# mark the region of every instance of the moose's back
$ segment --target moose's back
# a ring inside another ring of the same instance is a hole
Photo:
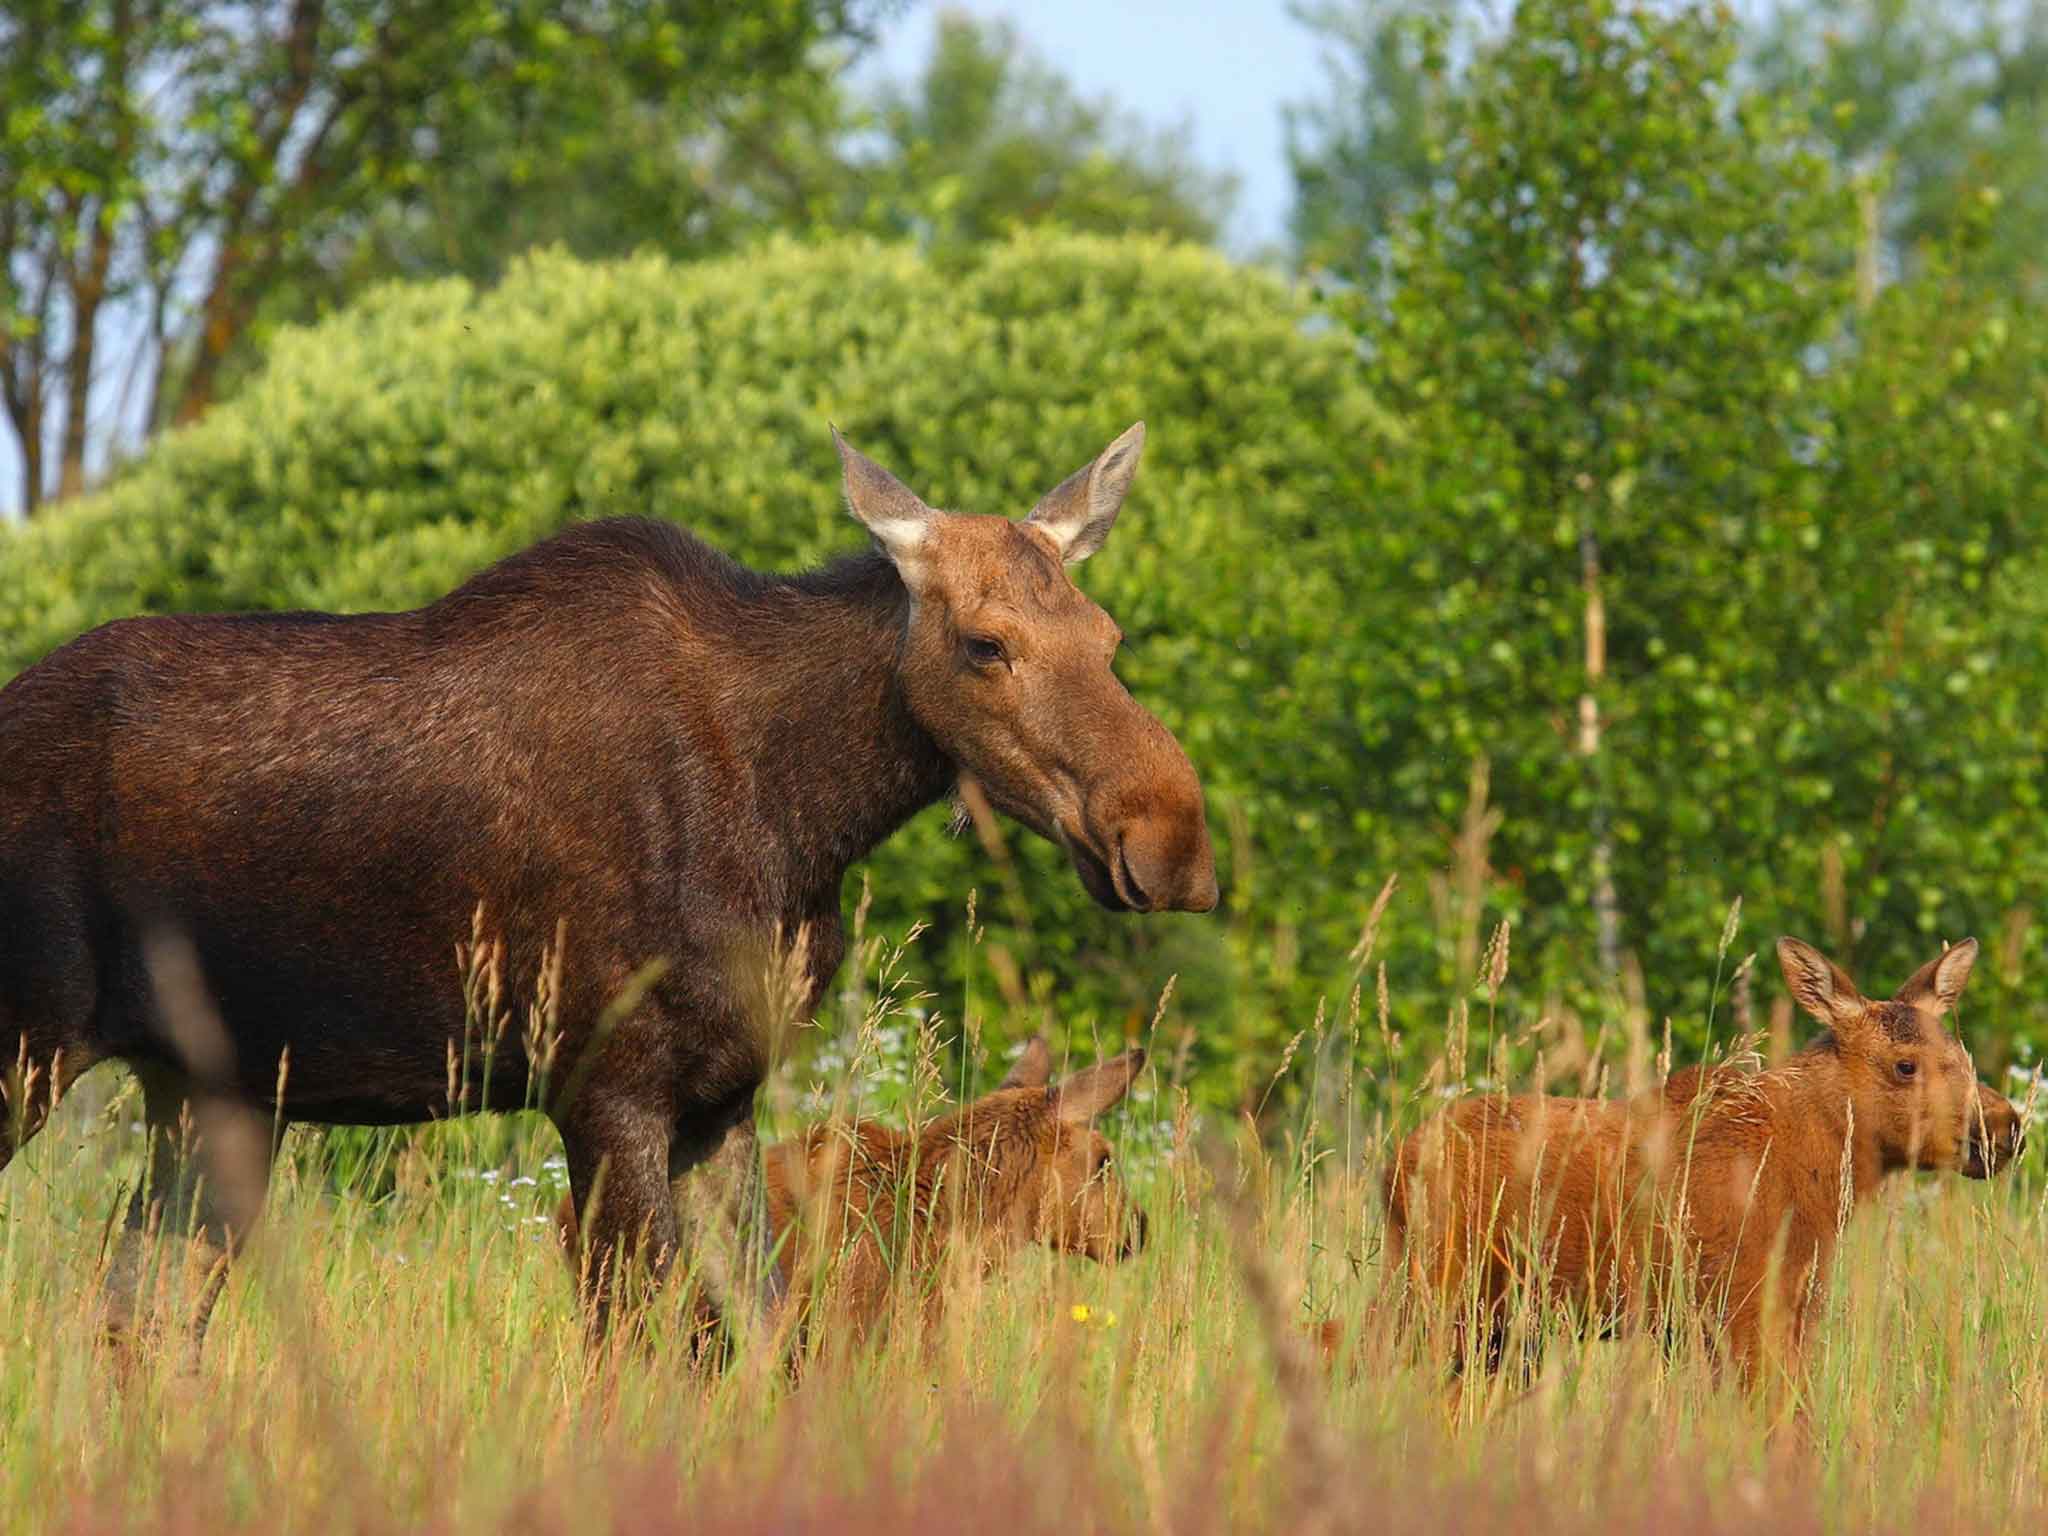
[[[0,932],[0,996],[93,1022],[79,1054],[147,1056],[161,1051],[137,928],[163,920],[191,939],[229,1035],[242,1088],[267,1099],[288,1046],[287,1106],[295,1119],[416,1120],[449,1108],[448,1041],[462,1038],[464,1003],[455,950],[477,915],[507,955],[506,997],[529,999],[543,954],[565,923],[560,1016],[572,1033],[651,955],[686,963],[705,937],[704,889],[751,908],[767,899],[739,842],[733,709],[745,660],[736,599],[751,576],[674,529],[597,524],[502,564],[432,606],[407,614],[173,617],[120,621],[81,637],[0,691]],[[492,1104],[520,1103],[526,1072],[517,1028],[496,1046]]]

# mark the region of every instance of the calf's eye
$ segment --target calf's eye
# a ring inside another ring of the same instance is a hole
[[[1909,1059],[1901,1059],[1894,1064],[1897,1075],[1902,1079],[1910,1079],[1914,1077],[1917,1071],[1917,1063]]]
[[[1006,659],[1002,643],[991,636],[971,635],[964,639],[964,650],[969,661],[978,667],[994,666]]]

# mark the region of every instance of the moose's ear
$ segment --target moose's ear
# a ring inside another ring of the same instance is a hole
[[[896,567],[907,586],[916,591],[925,568],[920,554],[937,514],[897,478],[852,447],[833,426],[832,437],[842,463],[845,499],[850,513],[865,526]]]
[[[1137,471],[1145,439],[1145,428],[1142,421],[1131,426],[1090,463],[1047,493],[1024,521],[1051,537],[1065,564],[1079,563],[1098,550],[1106,539]]]
[[[1949,1011],[1958,999],[1973,970],[1979,947],[1975,938],[1967,938],[1924,965],[1899,989],[1894,1000],[1898,1002],[1930,1007],[1937,1015]]]
[[[1147,1059],[1143,1049],[1134,1049],[1092,1068],[1076,1073],[1048,1090],[1048,1100],[1059,1120],[1070,1123],[1085,1123],[1105,1112],[1123,1098]]]
[[[1790,937],[1780,937],[1776,949],[1788,988],[1797,1003],[1821,1022],[1832,1027],[1852,1025],[1860,1019],[1866,1004],[1853,982],[1842,969],[1811,946]]]
[[[996,1091],[1044,1087],[1049,1081],[1052,1062],[1048,1045],[1042,1036],[1033,1036]]]

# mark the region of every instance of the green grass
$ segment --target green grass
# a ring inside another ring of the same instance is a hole
[[[1299,1109],[1254,1152],[1221,1125],[1176,1125],[1171,1048],[1156,1049],[1147,1082],[1110,1128],[1153,1223],[1147,1253],[1114,1270],[1034,1252],[992,1279],[956,1272],[935,1327],[902,1326],[858,1359],[814,1362],[793,1383],[758,1344],[718,1375],[688,1365],[674,1299],[655,1303],[645,1346],[588,1349],[547,1217],[563,1185],[554,1133],[538,1118],[478,1119],[401,1134],[292,1135],[261,1230],[221,1301],[197,1371],[162,1342],[124,1370],[97,1340],[94,1269],[142,1147],[133,1093],[79,1092],[0,1180],[0,1524],[7,1530],[712,1530],[937,1528],[999,1520],[1005,1529],[1156,1531],[1456,1528],[1703,1530],[1781,1522],[1818,1530],[2017,1527],[2048,1505],[2048,1187],[2038,1133],[2020,1169],[1990,1184],[1900,1177],[1853,1222],[1837,1268],[1802,1439],[1722,1383],[1694,1351],[1668,1358],[1653,1341],[1553,1338],[1532,1391],[1447,1394],[1441,1365],[1391,1335],[1380,1311],[1378,1175],[1391,1139],[1436,1099],[1385,1100],[1366,1073],[1382,1046],[1367,1032],[1312,1031],[1287,1071]],[[832,1095],[897,1110],[947,1077],[936,1033],[895,988],[803,1053],[827,1064]],[[1357,1367],[1330,1373],[1308,1360],[1302,1326],[1327,1315],[1353,1328]],[[810,1065],[775,1080],[767,1129],[784,1132],[815,1108]]]

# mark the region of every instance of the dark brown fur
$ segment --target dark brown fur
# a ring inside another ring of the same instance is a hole
[[[673,526],[632,519],[581,525],[510,558],[413,613],[146,618],[106,625],[63,647],[0,691],[0,1040],[20,1043],[0,1134],[0,1167],[41,1123],[64,1084],[100,1060],[126,1060],[143,1079],[161,1214],[227,1253],[254,1215],[211,1204],[171,1145],[181,1112],[195,1100],[255,1122],[396,1123],[539,1101],[559,1126],[579,1199],[605,1174],[595,1242],[608,1252],[645,1242],[658,1271],[677,1239],[668,1182],[732,1138],[744,1163],[775,1013],[805,1015],[842,958],[841,877],[904,821],[963,780],[1065,847],[1089,890],[1115,910],[1209,909],[1217,896],[1199,784],[1174,739],[1122,689],[1109,667],[1113,625],[1061,568],[1099,545],[1134,470],[1143,433],[1135,428],[1019,521],[938,513],[842,443],[850,503],[882,548],[800,576],[744,569]],[[457,946],[498,955],[503,997],[531,998],[553,954],[557,1064],[546,1082],[515,1025],[486,1050],[466,1009]],[[151,934],[173,935],[196,981],[173,1010],[149,960]],[[598,1022],[649,961],[663,969],[602,1042]],[[764,973],[787,971],[780,1010],[762,1007]],[[969,653],[968,635],[1001,635],[1001,659]],[[138,1190],[130,1232],[152,1219]]]
[[[1455,1353],[1462,1359],[1467,1314],[1485,1331],[1488,1367],[1497,1366],[1511,1307],[1527,1275],[1539,1274],[1548,1297],[1604,1330],[1664,1319],[1679,1276],[1747,1380],[1769,1356],[1796,1370],[1830,1266],[1841,1219],[1889,1173],[1906,1168],[1955,1169],[1983,1178],[2011,1162],[2023,1123],[2007,1101],[1975,1080],[1967,1052],[1942,1022],[1974,963],[1975,941],[1966,941],[1921,969],[1890,1002],[1865,1001],[1844,973],[1806,946],[1783,939],[1779,954],[1795,997],[1830,1030],[1786,1066],[1752,1076],[1729,1068],[1687,1068],[1644,1097],[1626,1101],[1490,1096],[1464,1099],[1406,1138],[1385,1178],[1390,1282],[1411,1298],[1429,1298],[1451,1325]]]
[[[789,1295],[812,1325],[829,1318],[829,1341],[857,1344],[885,1318],[898,1287],[920,1300],[928,1318],[942,1303],[938,1272],[947,1254],[967,1250],[986,1276],[1033,1242],[1105,1263],[1129,1256],[1142,1245],[1145,1219],[1116,1173],[1109,1145],[1091,1121],[1121,1099],[1145,1061],[1136,1050],[1049,1087],[1050,1055],[1036,1040],[999,1089],[924,1127],[915,1136],[873,1120],[828,1121],[764,1150],[765,1189],[771,1223],[780,1241],[779,1267]],[[574,1199],[565,1195],[556,1212],[557,1230],[572,1270],[583,1266]]]

